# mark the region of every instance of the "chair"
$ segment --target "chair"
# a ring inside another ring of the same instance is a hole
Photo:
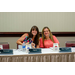
[[[66,44],[66,47],[75,47],[75,41],[68,41],[64,44]]]
[[[0,42],[0,45],[2,45],[3,49],[9,49],[9,46],[8,42]]]

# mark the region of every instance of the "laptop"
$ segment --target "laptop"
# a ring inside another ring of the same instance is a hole
[[[13,49],[0,49],[0,55],[13,55]]]

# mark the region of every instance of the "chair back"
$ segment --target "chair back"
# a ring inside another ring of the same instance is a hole
[[[68,41],[64,44],[66,44],[66,47],[75,47],[75,41]]]
[[[8,42],[0,42],[0,47],[1,45],[3,49],[9,49],[9,45]]]

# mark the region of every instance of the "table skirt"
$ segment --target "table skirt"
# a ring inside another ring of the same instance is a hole
[[[75,52],[70,52],[72,53],[56,53],[42,54],[34,54],[20,55],[6,55],[0,56],[0,62],[75,62]]]

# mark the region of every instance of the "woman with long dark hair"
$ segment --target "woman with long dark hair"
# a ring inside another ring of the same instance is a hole
[[[33,42],[32,44],[31,42],[32,47],[34,48],[36,48],[34,47],[39,48],[39,30],[37,26],[33,26],[30,31],[28,35],[28,33],[23,34],[17,41],[16,43],[20,45],[22,45],[24,40],[25,40],[26,37],[31,38],[32,38]]]

